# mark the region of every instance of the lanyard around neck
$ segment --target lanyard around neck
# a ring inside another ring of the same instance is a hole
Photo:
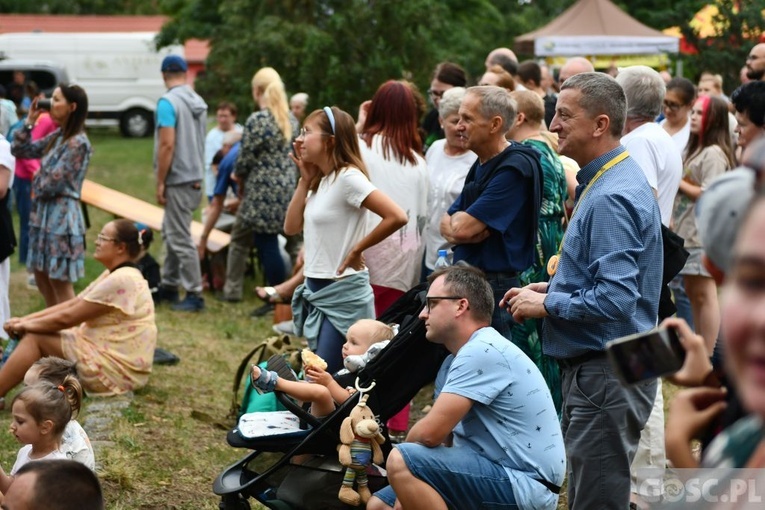
[[[587,193],[602,175],[614,166],[628,157],[629,154],[627,150],[615,156],[601,167],[601,168],[594,176],[587,185],[579,197],[571,215],[572,220]],[[553,255],[549,260],[547,266],[547,272],[549,276],[553,276],[556,272],[562,251],[566,233],[565,232],[563,238],[561,241],[556,255]],[[571,224],[571,221],[569,221],[569,228]]]

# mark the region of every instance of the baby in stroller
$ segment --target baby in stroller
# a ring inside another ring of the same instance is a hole
[[[329,409],[329,414],[319,418],[304,410],[282,391],[282,373],[289,378],[290,371],[280,369],[269,360],[268,369],[278,373],[273,388],[278,399],[292,415],[308,425],[304,430],[276,435],[248,434],[241,429],[247,414],[241,418],[237,427],[227,433],[227,441],[232,447],[251,450],[243,458],[225,468],[213,482],[213,491],[221,497],[220,509],[225,510],[249,509],[249,497],[270,509],[319,510],[352,508],[338,501],[337,492],[343,481],[344,468],[338,461],[337,447],[342,422],[359,400],[359,392],[344,395],[345,402],[323,409],[313,408],[314,414],[323,414]],[[338,373],[333,376],[340,388],[357,385],[362,388],[375,387],[368,392],[368,405],[374,410],[379,423],[384,424],[415,396],[420,389],[433,381],[447,353],[443,346],[426,341],[424,322],[417,317],[425,303],[426,285],[420,285],[409,291],[375,321],[362,322],[358,325],[399,324],[397,334],[379,354],[356,372],[347,374]],[[386,483],[384,477],[370,478],[370,488],[374,491]],[[317,383],[295,382],[303,388],[312,387],[328,392],[327,388]],[[389,452],[390,444],[388,440],[382,445],[384,456]],[[312,461],[302,462],[304,454],[313,455]],[[371,346],[374,341],[370,335],[362,335],[360,339],[367,338]],[[311,371],[308,377],[321,378],[319,373]],[[255,378],[261,378],[259,370]],[[263,415],[276,413],[253,413]]]
[[[334,412],[336,404],[342,404],[352,395],[351,388],[341,386],[334,377],[321,367],[311,364],[305,367],[306,381],[297,381],[289,368],[285,365],[280,377],[278,371],[264,370],[253,363],[251,374],[252,386],[262,392],[280,391],[302,402],[311,403],[310,411],[313,416],[324,417]],[[353,324],[348,330],[342,350],[342,356],[344,361],[353,355],[355,360],[363,360],[362,364],[357,363],[353,364],[353,372],[362,368],[366,361],[385,346],[380,343],[390,341],[394,336],[393,328],[379,321],[368,319],[362,319]]]

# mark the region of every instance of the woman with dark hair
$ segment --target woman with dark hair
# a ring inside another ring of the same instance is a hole
[[[664,118],[660,124],[671,137],[682,154],[684,152],[690,136],[690,113],[696,97],[696,90],[694,85],[690,80],[680,77],[675,77],[667,83],[665,96],[663,104],[663,110]]]
[[[84,125],[88,110],[88,99],[84,90],[76,85],[60,85],[53,93],[50,109],[50,117],[60,128],[40,140],[33,140],[32,130],[42,111],[38,106],[38,98],[32,103],[24,128],[15,132],[12,150],[15,157],[29,159],[41,158],[41,166],[33,178],[31,212],[29,222],[29,249],[26,264],[33,270],[37,286],[49,307],[74,298],[73,282],[84,276],[85,232],[86,228],[80,204],[80,192],[87,170],[92,149],[84,130]]]
[[[408,82],[391,80],[380,86],[370,102],[361,136],[361,153],[373,184],[390,197],[408,214],[407,224],[394,236],[385,239],[365,253],[370,273],[370,279],[375,295],[375,311],[378,316],[396,300],[419,281],[424,245],[422,234],[428,218],[427,204],[429,185],[427,164],[421,154],[422,143],[417,128],[417,107],[411,86]],[[370,228],[377,226],[378,218],[368,216]]]
[[[675,232],[685,239],[685,247],[690,254],[685,266],[680,272],[683,277],[686,292],[690,300],[694,326],[696,330],[705,340],[708,352],[711,354],[719,333],[720,321],[716,284],[708,271],[702,263],[702,247],[696,220],[696,204],[710,182],[734,166],[735,160],[729,131],[727,103],[722,98],[703,95],[696,100],[691,111],[690,126],[691,135],[683,158],[684,174],[674,203],[672,225]]]
[[[466,87],[467,83],[467,77],[463,68],[456,64],[449,62],[441,62],[435,68],[429,88],[427,92],[433,107],[423,119],[421,127],[424,132],[423,153],[437,140],[444,138],[445,134],[440,125],[438,111],[440,100],[445,91],[453,87]]]
[[[359,141],[353,119],[350,115],[336,107],[326,107],[309,114],[294,145],[296,156],[291,156],[299,167],[301,176],[287,211],[283,230],[288,236],[303,232],[305,257],[304,267],[305,283],[296,289],[292,301],[296,334],[305,336],[311,349],[327,362],[329,373],[342,369],[342,348],[348,328],[359,319],[374,318],[373,295],[363,253],[406,224],[406,213],[370,182],[365,164],[360,154]],[[375,228],[368,230],[366,222],[367,210],[382,218]]]
[[[77,296],[63,303],[23,317],[10,319],[3,327],[11,337],[23,338],[0,370],[0,396],[4,396],[21,381],[29,367],[42,356],[56,356],[75,362],[83,387],[89,394],[106,395],[120,394],[145,386],[152,368],[157,331],[154,318],[154,305],[145,279],[132,261],[137,257],[144,242],[142,235],[131,221],[121,219],[107,223],[96,238],[94,258],[107,268],[99,277]]]

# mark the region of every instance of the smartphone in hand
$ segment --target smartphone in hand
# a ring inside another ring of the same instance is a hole
[[[686,353],[680,342],[676,331],[672,328],[657,328],[647,332],[627,336],[608,342],[606,346],[606,351],[613,368],[621,381],[627,385],[633,385],[648,380],[668,375],[680,370],[684,362]]]

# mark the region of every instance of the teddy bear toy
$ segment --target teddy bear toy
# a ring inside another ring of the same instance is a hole
[[[366,504],[371,497],[371,493],[368,487],[366,468],[373,462],[379,464],[384,460],[380,445],[386,440],[380,432],[380,427],[375,419],[374,414],[367,404],[368,395],[363,395],[348,417],[343,420],[340,431],[339,462],[347,468],[338,497],[341,502],[354,506],[358,506],[362,503]],[[353,489],[355,481],[358,489]]]

